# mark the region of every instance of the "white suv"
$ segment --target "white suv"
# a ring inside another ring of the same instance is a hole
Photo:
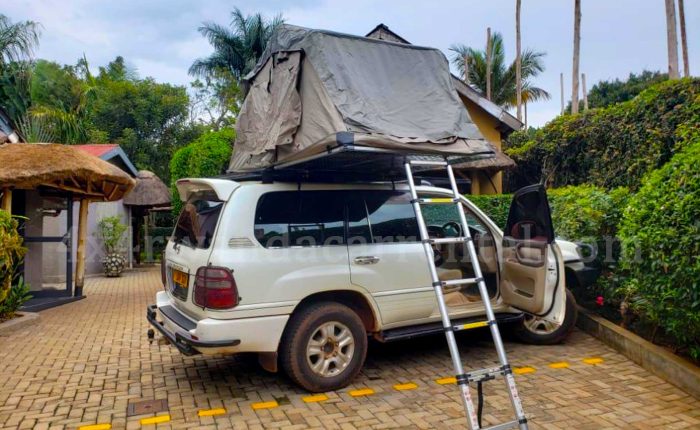
[[[164,287],[146,313],[151,324],[185,355],[256,352],[264,369],[276,371],[279,364],[296,383],[315,393],[347,386],[363,367],[369,335],[381,342],[443,332],[438,307],[407,186],[398,184],[345,184],[237,182],[225,179],[184,179],[176,184],[185,204],[163,258],[162,269]],[[565,287],[564,260],[554,238],[545,190],[535,185],[515,194],[505,234],[466,198],[462,200],[498,321],[515,323],[518,336],[528,342],[544,344],[562,341],[574,326],[577,306]],[[484,321],[484,307],[475,286],[445,288],[446,301],[454,324]],[[473,268],[461,246],[446,245],[434,248],[440,279],[445,280],[473,277]],[[455,204],[425,206],[424,215],[431,237],[446,237],[462,235]],[[419,186],[419,197],[450,197],[450,190]]]

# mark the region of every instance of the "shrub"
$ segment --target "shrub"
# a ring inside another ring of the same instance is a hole
[[[509,210],[512,199],[512,195],[508,194],[496,194],[494,195],[471,195],[465,196],[471,201],[502,229],[504,229],[506,224]]]
[[[0,305],[4,302],[8,296],[14,279],[16,269],[26,251],[23,245],[23,241],[17,230],[18,226],[17,220],[8,212],[4,210],[0,210]]]
[[[9,289],[8,294],[4,301],[0,303],[0,322],[12,318],[21,307],[25,303],[32,297],[30,293],[28,285],[24,281],[22,277],[19,277],[17,282]]]
[[[539,182],[544,179],[548,186],[558,187],[588,183],[609,189],[619,186],[627,186],[634,190],[638,187],[644,175],[666,163],[679,149],[684,140],[678,131],[690,126],[695,128],[700,121],[700,79],[694,78],[667,81],[651,86],[629,101],[575,115],[561,115],[539,130],[513,133],[506,144],[506,151],[518,164],[517,170],[508,173],[509,188],[514,189],[527,184]]]
[[[173,211],[175,215],[179,214],[181,207],[180,199],[175,184],[178,179],[189,177],[210,177],[224,174],[227,167],[232,153],[232,145],[236,132],[232,129],[223,129],[219,131],[205,133],[191,143],[175,152],[170,162],[171,180],[171,190],[173,197]]]
[[[103,241],[106,254],[111,254],[117,252],[124,235],[128,227],[122,223],[119,216],[103,217],[98,223],[98,235]]]
[[[622,187],[608,192],[599,187],[588,185],[570,186],[548,190],[548,197],[552,214],[552,219],[557,236],[569,240],[594,243],[616,235],[616,228],[629,193],[627,189]],[[504,228],[506,223],[512,195],[504,194],[502,195],[490,195],[468,196],[471,201],[491,218],[500,228]]]
[[[676,341],[677,345],[688,350],[691,356],[696,359],[700,357],[700,247],[700,133],[696,128],[695,133],[688,133],[684,149],[677,154],[664,166],[648,175],[638,193],[630,198],[629,204],[623,215],[620,230],[624,258],[621,265],[628,277],[625,287],[634,311],[644,319],[661,328]]]

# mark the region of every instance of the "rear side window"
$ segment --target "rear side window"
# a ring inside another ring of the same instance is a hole
[[[286,191],[266,193],[260,198],[256,209],[254,230],[256,239],[265,247],[316,246],[341,245],[345,244],[345,196],[342,192],[324,191]]]
[[[395,191],[364,191],[361,196],[355,196],[349,200],[349,236],[348,243],[371,243],[414,242],[418,240],[419,234],[415,212],[411,203],[410,193]]]
[[[223,206],[223,202],[221,202],[213,191],[204,191],[193,194],[184,205],[182,210],[178,218],[173,237],[174,242],[195,248],[206,249],[210,247],[215,229]]]

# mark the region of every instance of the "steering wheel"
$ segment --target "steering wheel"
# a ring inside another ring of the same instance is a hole
[[[453,237],[457,237],[462,236],[462,226],[458,223],[454,221],[450,221],[442,225],[443,232],[444,231],[449,228],[453,229],[456,233]]]

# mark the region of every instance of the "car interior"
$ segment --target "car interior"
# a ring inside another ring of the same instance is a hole
[[[469,229],[475,245],[482,273],[484,277],[490,297],[494,299],[498,290],[498,273],[497,250],[493,235],[488,229],[468,208],[464,207]],[[439,277],[442,281],[474,277],[474,268],[468,257],[466,245],[460,244],[441,244],[433,246]],[[435,205],[422,208],[430,238],[442,238],[462,236],[462,228],[457,207],[453,205]],[[468,306],[482,301],[476,284],[444,287],[445,303],[452,308]]]

